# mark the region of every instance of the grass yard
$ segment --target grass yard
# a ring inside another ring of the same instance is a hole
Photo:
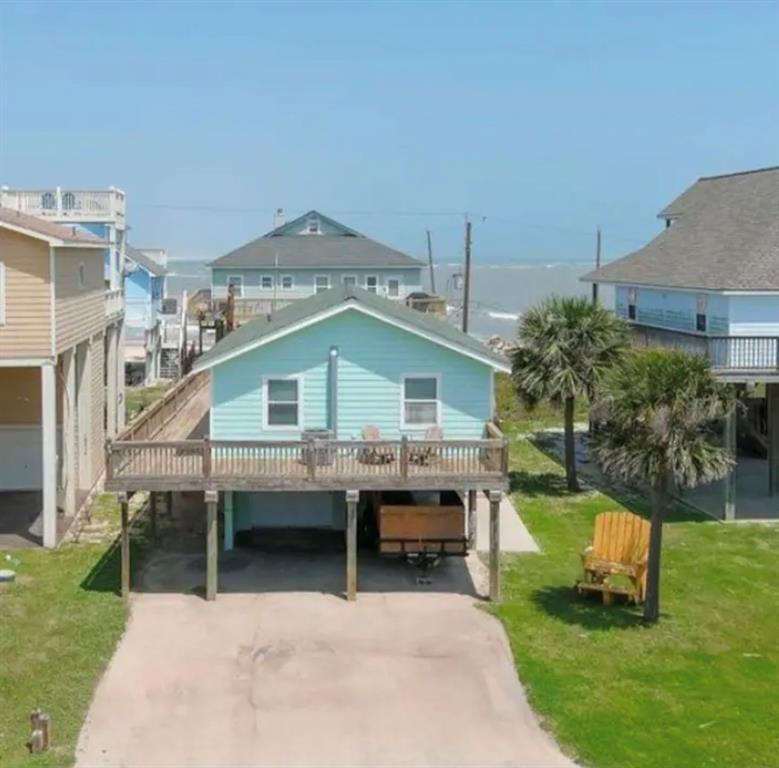
[[[110,545],[118,528],[118,508],[113,496],[102,496],[93,509],[93,523],[102,540],[91,543],[65,544],[55,551],[39,549],[0,551],[0,565],[17,571],[16,583],[0,586],[0,760],[2,768],[72,766],[78,735],[95,687],[123,631],[127,615],[126,607],[118,595],[119,575],[119,555]],[[29,755],[25,746],[29,736],[29,712],[36,706],[48,711],[52,720],[52,750],[35,756]],[[133,537],[134,554],[142,555],[147,544],[142,535]]]
[[[152,385],[154,386],[127,388],[125,394],[126,419],[129,424],[142,410],[147,408],[163,396],[169,385]]]
[[[504,427],[512,440],[513,500],[542,549],[542,554],[507,557],[504,562],[504,603],[494,609],[509,634],[519,673],[532,703],[563,746],[584,764],[604,768],[660,768],[682,766],[731,766],[765,768],[779,763],[779,526],[725,525],[692,515],[683,507],[676,508],[665,527],[660,624],[650,630],[639,625],[640,610],[623,606],[604,607],[595,599],[579,598],[572,587],[579,573],[579,553],[591,538],[595,514],[620,507],[648,514],[647,500],[612,488],[607,495],[594,491],[573,495],[566,492],[562,468],[533,445],[524,433],[537,426],[524,416]]]

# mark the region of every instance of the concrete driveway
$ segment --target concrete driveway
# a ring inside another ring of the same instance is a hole
[[[200,556],[166,555],[150,563],[133,598],[132,616],[125,635],[95,695],[77,747],[77,766],[318,766],[528,766],[548,768],[571,765],[539,725],[518,682],[504,632],[497,621],[478,608],[470,573],[463,560],[449,560],[433,572],[431,585],[418,586],[414,570],[398,561],[361,560],[359,601],[350,605],[337,594],[343,587],[343,554],[265,554],[234,552],[220,566],[220,596],[210,604],[191,592],[203,582],[203,561]]]

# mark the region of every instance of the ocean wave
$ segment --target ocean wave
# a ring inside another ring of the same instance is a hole
[[[486,314],[493,319],[506,320],[517,321],[520,316],[518,313],[513,313],[493,311],[488,311]]]

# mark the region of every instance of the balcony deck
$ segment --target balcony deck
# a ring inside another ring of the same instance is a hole
[[[218,441],[200,436],[209,407],[208,373],[201,373],[181,381],[107,447],[105,488],[110,491],[255,490],[293,490],[486,489],[501,490],[507,487],[508,448],[506,439],[492,423],[486,427],[487,438],[479,440],[380,440]]]
[[[0,203],[5,207],[42,218],[48,218],[59,221],[66,220],[91,222],[98,221],[111,221],[124,224],[126,203],[124,192],[115,188],[101,189],[64,189],[60,188],[36,189],[11,189],[4,186],[0,191]]]

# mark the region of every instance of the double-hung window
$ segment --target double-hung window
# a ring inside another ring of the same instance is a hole
[[[374,275],[370,275],[365,277],[365,287],[368,292],[374,293],[378,293],[378,277]]]
[[[436,375],[405,375],[402,380],[402,404],[401,427],[423,427],[439,425],[440,419],[440,377]]]
[[[260,287],[263,289],[268,290],[273,288],[273,276],[269,275],[262,275],[260,279]]]
[[[264,427],[272,429],[302,429],[301,397],[302,393],[301,379],[294,377],[266,377],[264,384],[265,397],[264,418]]]
[[[281,286],[282,290],[292,290],[294,287],[294,277],[291,275],[281,275]]]
[[[328,275],[317,275],[314,279],[314,292],[317,294],[324,292],[330,289],[330,279]]]

